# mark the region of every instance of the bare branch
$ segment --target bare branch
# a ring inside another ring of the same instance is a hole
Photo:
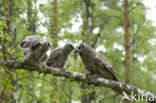
[[[92,47],[95,47],[96,43],[97,43],[99,38],[101,35],[103,29],[105,25],[109,22],[111,18],[120,18],[117,16],[108,16],[105,20],[105,21],[100,24],[99,27],[99,31],[96,37],[95,38],[94,42],[93,43]]]
[[[108,17],[102,24],[100,24],[99,28],[99,32],[96,37],[93,43],[92,47],[96,47],[95,46],[98,40],[101,35],[102,30],[104,27],[104,25],[108,23],[109,19]]]
[[[140,5],[144,5],[140,2],[139,2],[137,3],[135,3],[137,4],[129,9],[131,10],[127,11],[130,13],[136,8]]]

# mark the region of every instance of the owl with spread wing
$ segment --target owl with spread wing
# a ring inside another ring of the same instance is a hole
[[[37,64],[45,60],[47,56],[46,52],[48,51],[50,47],[50,43],[47,41],[45,41],[41,42],[41,37],[39,36],[29,36],[27,37],[20,43],[20,47],[24,49],[25,49],[23,55],[24,53],[24,55],[26,58],[26,63],[35,64]]]

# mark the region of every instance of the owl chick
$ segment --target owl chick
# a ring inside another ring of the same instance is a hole
[[[69,55],[74,48],[75,47],[71,44],[66,44],[65,46],[61,48],[62,47],[58,48],[57,48],[52,51],[47,59],[47,63],[46,61],[47,66],[50,66],[58,68],[63,68],[66,62]]]

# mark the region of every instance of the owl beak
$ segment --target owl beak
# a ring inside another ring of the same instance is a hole
[[[74,58],[76,59],[78,55],[78,51],[76,49],[74,52]]]
[[[74,48],[76,47],[72,46],[72,50],[76,49]]]
[[[48,43],[48,46],[51,47],[53,45],[50,43]]]

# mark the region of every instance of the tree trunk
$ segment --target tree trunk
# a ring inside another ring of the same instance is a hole
[[[82,34],[83,38],[84,36],[86,37],[89,45],[91,46],[93,45],[92,40],[93,40],[92,36],[93,26],[93,22],[92,18],[93,20],[92,11],[92,7],[91,0],[84,0],[82,7],[83,5],[83,15],[82,13],[83,17],[83,29]],[[84,83],[82,83],[81,86],[80,86],[83,92],[81,95],[81,103],[91,103],[94,99],[95,101],[95,96],[96,92],[95,92],[94,88],[93,88],[90,86]],[[92,92],[90,93],[85,93],[86,88],[87,89],[92,89]],[[86,39],[82,40],[85,41]]]
[[[36,23],[35,18],[35,14],[33,12],[32,6],[33,8],[32,4],[32,0],[28,0],[27,3],[27,7],[28,5],[27,11],[28,25],[28,30],[31,35],[35,35],[36,34],[36,30],[35,21]],[[28,94],[29,92],[27,99],[28,97],[28,101],[32,103],[34,102],[33,99],[30,98],[30,95],[31,97],[33,93],[34,95],[33,89],[34,91],[34,79],[33,78],[34,72],[31,72],[30,75],[30,79],[28,89]]]
[[[57,46],[57,39],[58,31],[57,18],[57,8],[58,10],[57,5],[57,0],[52,1],[55,3],[53,3],[54,5],[54,22],[53,20],[54,26],[54,32],[53,37],[55,42],[54,43],[54,48],[58,47]]]
[[[54,40],[53,44],[53,48],[57,48],[57,41],[58,31],[57,18],[57,11],[58,13],[57,8],[57,0],[54,0],[53,2],[54,10],[53,8],[54,12],[51,12],[55,14],[54,15],[52,18],[53,18],[53,23],[50,30],[52,31],[50,31],[52,35],[52,40]],[[53,77],[52,80],[52,84],[55,88],[55,92],[51,93],[50,97],[53,98],[53,97],[56,98],[57,97],[57,93],[58,89],[57,91],[58,81],[56,77]],[[56,103],[58,102],[54,100],[56,99],[52,99],[51,103],[52,101],[52,103]]]
[[[36,23],[35,18],[35,13],[33,13],[32,4],[32,0],[28,0],[27,4],[28,6],[27,17],[28,15],[28,21],[29,25],[28,23],[29,27],[28,25],[28,31],[32,33],[31,34],[35,35],[36,33],[36,28],[35,21]]]
[[[124,34],[125,44],[125,83],[130,84],[130,40],[129,25],[129,20],[128,5],[128,0],[124,0],[124,28],[125,36]]]
[[[10,53],[8,52],[8,48],[15,46],[13,45],[15,44],[12,44],[14,40],[15,37],[14,30],[15,29],[13,25],[14,17],[15,12],[14,9],[14,1],[12,0],[7,1],[7,4],[4,5],[4,13],[3,13],[6,19],[6,23],[7,29],[5,26],[3,30],[5,36],[6,34],[9,38],[9,40],[5,40],[1,43],[2,47],[3,59],[5,60],[9,59],[14,60],[14,55],[11,55],[14,53]],[[13,90],[14,88],[13,89],[9,88],[5,88],[3,97],[4,99],[4,103],[11,103],[15,102],[15,99],[13,93],[14,91]],[[11,82],[14,87],[14,85],[14,80],[12,76],[13,71],[11,70],[7,70],[7,68],[3,68],[5,69],[4,78],[12,79],[11,80]]]
[[[125,69],[125,82],[126,84],[130,84],[130,37],[129,28],[130,24],[129,19],[129,12],[128,8],[129,4],[128,6],[128,0],[124,0],[124,30],[125,34],[124,32],[124,37],[125,45],[124,43],[125,49],[125,63],[124,61],[125,65],[124,63]],[[125,100],[125,103],[129,103],[130,102]]]

